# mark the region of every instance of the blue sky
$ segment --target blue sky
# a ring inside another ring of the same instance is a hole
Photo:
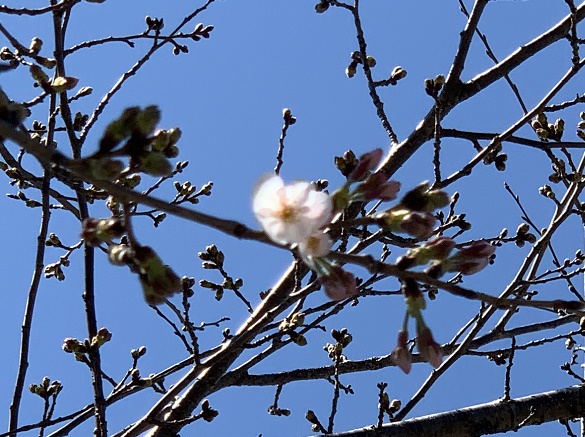
[[[344,73],[352,51],[357,49],[351,18],[347,11],[333,8],[321,15],[314,13],[314,2],[270,1],[218,1],[184,30],[189,32],[198,21],[215,26],[210,39],[189,44],[189,53],[175,56],[165,47],[112,100],[87,139],[85,154],[95,150],[103,128],[127,106],[157,104],[162,110],[161,128],[181,127],[180,158],[191,163],[175,180],[189,180],[198,187],[213,180],[213,194],[194,208],[257,227],[250,208],[250,193],[257,179],[274,168],[284,106],[290,108],[299,121],[289,129],[281,174],[285,179],[328,180],[332,189],[343,183],[332,158],[351,148],[358,155],[377,147],[387,150],[390,144],[368,96],[365,79],[358,73],[351,81]],[[400,84],[380,91],[389,118],[399,138],[404,139],[431,107],[433,101],[424,93],[424,79],[448,72],[465,19],[456,2],[371,0],[362,4],[362,16],[369,53],[376,58],[375,77],[383,80],[397,64],[409,72]],[[104,370],[118,379],[131,364],[129,350],[145,344],[149,350],[139,366],[144,375],[157,372],[186,356],[178,339],[142,300],[139,284],[126,268],[114,267],[99,258],[97,268],[97,302],[100,326],[107,326],[114,338],[103,348]],[[85,338],[81,294],[81,253],[73,254],[63,283],[43,279],[33,329],[33,342],[27,385],[48,376],[65,384],[55,415],[64,415],[92,400],[87,369],[60,349],[65,337]],[[259,302],[258,293],[271,287],[292,260],[289,253],[254,242],[239,242],[213,230],[169,217],[156,231],[147,219],[136,220],[139,241],[153,245],[178,274],[215,281],[217,272],[202,270],[196,254],[214,242],[226,255],[226,268],[231,276],[244,278],[243,292],[253,305]],[[468,178],[448,189],[462,193],[459,207],[473,224],[469,238],[496,236],[504,226],[514,231],[522,216],[502,184],[506,181],[522,199],[539,226],[546,226],[554,207],[538,195],[538,187],[547,182],[550,166],[544,155],[515,145],[508,145],[508,171],[500,173],[492,166],[481,166]],[[326,421],[331,395],[330,383],[320,381],[285,385],[280,406],[292,409],[291,417],[271,417],[265,412],[274,397],[274,388],[230,388],[209,398],[221,415],[212,423],[195,424],[185,435],[295,436],[312,434],[303,414],[310,408]],[[33,262],[40,213],[4,196],[0,197],[5,303],[0,310],[5,358],[0,364],[0,411],[8,411],[17,364],[20,325]],[[168,30],[193,8],[193,2],[176,1],[171,8],[153,0],[78,4],[71,19],[67,47],[92,38],[140,33],[145,29],[144,16],[163,17]],[[480,26],[500,60],[567,14],[563,3],[548,0],[490,2]],[[477,357],[467,357],[450,369],[412,413],[416,416],[495,400],[503,394],[504,369]],[[390,353],[405,309],[401,297],[367,299],[327,322],[327,329],[347,327],[355,338],[345,354],[352,360]],[[353,386],[357,394],[342,397],[336,430],[341,431],[375,423],[378,382],[388,381],[390,397],[407,401],[431,372],[430,365],[418,364],[408,376],[393,367],[365,375],[346,375],[342,381]],[[92,86],[95,92],[73,108],[86,113],[149,46],[142,41],[133,49],[119,42],[80,51],[68,59],[67,74],[80,78],[79,86]],[[442,126],[466,130],[503,131],[523,114],[507,86],[499,83],[449,114]],[[571,358],[562,341],[549,346],[518,353],[513,371],[512,396],[522,396],[574,384],[558,367]],[[570,45],[563,40],[511,75],[529,106],[535,104],[570,66]],[[218,344],[224,327],[235,331],[247,314],[244,306],[229,293],[218,303],[207,289],[196,288],[192,311],[196,323],[214,321],[227,314],[232,318],[220,328],[211,328],[201,337],[202,349]],[[425,315],[438,341],[448,341],[477,310],[478,305],[441,292],[438,299],[430,303]],[[309,335],[307,347],[287,347],[254,370],[267,372],[330,364],[322,348],[331,336],[317,331]],[[509,282],[528,249],[507,247],[498,252],[497,264],[466,281],[467,286],[495,295]],[[49,18],[2,17],[2,24],[25,44],[35,35],[46,41],[42,54],[49,55],[51,26]],[[143,415],[159,395],[147,392],[113,406],[108,417],[112,433]],[[423,146],[396,175],[406,189],[433,177],[431,143]],[[2,75],[1,86],[14,100],[30,100],[37,92],[24,69]],[[445,139],[444,174],[455,170],[475,154],[468,143]],[[67,246],[78,242],[78,224],[65,212],[55,210],[51,228]],[[561,231],[556,247],[561,258],[570,257],[582,246],[582,231],[577,223]],[[476,39],[462,78],[466,81],[492,65]],[[21,416],[23,424],[39,419],[43,402],[26,392]],[[542,436],[564,432],[557,423],[518,431],[518,435]],[[523,310],[516,324],[551,318],[536,310]],[[570,99],[584,90],[574,80],[554,102]],[[63,252],[49,247],[45,262],[55,262]],[[158,197],[171,198],[174,189],[170,183],[157,192]],[[567,124],[575,125],[579,108],[565,112]],[[397,290],[397,280],[381,282],[380,289]],[[91,210],[94,216],[106,215],[105,208],[95,204]],[[310,296],[314,305],[326,301],[322,292]],[[33,113],[33,119],[46,120],[46,108]],[[89,435],[90,423],[72,435]],[[7,414],[1,414],[0,429],[6,429]],[[38,168],[30,157],[24,160],[30,168]],[[4,184],[6,193],[15,193],[17,188]],[[536,138],[529,128],[522,130],[524,136]],[[44,2],[27,2],[27,7],[43,6]],[[573,141],[573,127],[566,132]]]

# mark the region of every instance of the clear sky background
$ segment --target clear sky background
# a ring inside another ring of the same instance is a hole
[[[350,13],[333,7],[323,15],[314,13],[314,1],[242,1],[217,1],[194,21],[215,26],[210,39],[189,43],[189,53],[173,56],[170,46],[160,51],[112,100],[87,140],[85,154],[93,152],[105,126],[127,106],[157,104],[163,112],[160,128],[181,127],[180,158],[191,163],[175,180],[189,180],[198,187],[213,180],[213,194],[194,208],[257,227],[250,206],[250,193],[257,179],[274,168],[284,106],[291,108],[298,121],[289,129],[281,174],[288,181],[327,179],[334,190],[343,181],[332,160],[349,148],[360,154],[378,147],[388,150],[389,141],[375,113],[361,73],[350,80],[343,73],[357,45]],[[380,90],[388,116],[400,140],[409,134],[433,104],[424,91],[424,79],[448,73],[465,20],[456,1],[363,0],[362,15],[369,53],[376,58],[375,77],[383,80],[397,64],[409,72],[398,86]],[[113,340],[102,349],[104,370],[117,379],[131,366],[130,349],[145,345],[149,353],[139,362],[142,374],[156,373],[188,355],[166,324],[144,303],[136,276],[97,257],[97,304],[100,324],[113,332]],[[42,281],[33,329],[34,346],[26,385],[39,382],[45,375],[64,384],[56,412],[58,417],[92,401],[89,371],[60,349],[64,337],[86,338],[82,302],[81,251],[72,255],[64,283],[51,279]],[[254,306],[259,303],[258,293],[271,287],[291,262],[291,254],[259,243],[236,241],[213,230],[170,217],[156,230],[147,218],[136,220],[139,240],[154,246],[178,274],[217,281],[218,272],[202,270],[197,254],[212,242],[225,252],[227,273],[244,279],[244,293]],[[503,173],[485,165],[448,190],[462,192],[459,208],[474,226],[467,238],[493,237],[505,226],[512,232],[521,221],[521,213],[503,186],[506,181],[522,199],[538,226],[546,226],[554,206],[537,194],[551,170],[544,154],[509,144],[508,169]],[[290,417],[271,417],[266,412],[274,397],[274,388],[227,388],[209,399],[221,414],[212,424],[198,422],[182,432],[186,435],[290,437],[312,434],[303,414],[312,408],[323,421],[329,415],[331,384],[320,381],[286,385],[279,406],[293,410]],[[40,212],[4,196],[0,198],[1,268],[3,293],[0,386],[0,429],[5,429],[17,369],[20,326],[32,269]],[[74,8],[67,40],[68,47],[89,39],[141,33],[145,29],[144,16],[163,17],[168,30],[195,7],[192,1],[159,2],[154,0],[114,2],[100,4],[83,3]],[[564,2],[548,0],[511,1],[499,0],[489,3],[480,26],[500,60],[568,14]],[[451,368],[410,415],[417,416],[496,400],[503,395],[505,368],[478,357],[465,357]],[[405,306],[401,296],[389,298],[370,297],[327,322],[327,329],[347,327],[355,339],[345,353],[350,360],[385,355],[393,349]],[[432,371],[428,364],[417,364],[409,376],[394,368],[342,377],[342,383],[353,385],[356,395],[342,396],[336,431],[374,424],[377,418],[377,382],[388,381],[390,397],[407,401]],[[79,86],[92,86],[95,92],[72,108],[88,113],[117,80],[150,46],[139,41],[134,49],[118,42],[80,51],[68,58],[67,74],[80,78]],[[571,358],[562,341],[551,345],[518,353],[512,373],[512,397],[524,396],[574,384],[558,366]],[[444,121],[443,126],[500,133],[523,115],[520,107],[503,81],[455,110]],[[534,105],[570,66],[570,45],[562,40],[511,75],[528,106]],[[244,305],[229,293],[218,303],[210,291],[196,287],[192,314],[196,323],[213,322],[228,314],[231,320],[201,335],[202,351],[220,342],[224,327],[235,331],[247,315]],[[438,342],[447,342],[477,310],[479,305],[441,292],[424,313]],[[307,347],[287,347],[253,370],[256,374],[331,363],[322,347],[332,338],[318,331],[309,334]],[[529,248],[507,247],[498,252],[496,264],[468,280],[464,285],[495,295],[510,281]],[[49,17],[1,17],[1,23],[26,45],[34,35],[46,41],[44,55],[50,55],[51,25]],[[142,416],[159,395],[148,391],[112,406],[107,417],[112,433]],[[406,190],[432,177],[432,146],[429,142],[395,175]],[[38,93],[23,68],[0,76],[0,84],[13,100],[30,100]],[[444,175],[454,171],[475,155],[472,147],[463,141],[445,140]],[[68,246],[78,242],[79,225],[68,212],[54,211],[51,229]],[[555,246],[561,259],[571,258],[582,245],[582,230],[577,223],[561,232]],[[492,65],[479,41],[474,42],[462,79],[467,80]],[[25,392],[20,423],[38,421],[42,412],[42,400]],[[517,435],[537,437],[565,433],[561,426],[554,423],[520,430]],[[516,324],[551,319],[551,314],[523,309]],[[584,91],[577,79],[554,102],[570,99]],[[380,290],[396,290],[400,286],[395,279],[379,283]],[[568,125],[574,126],[580,107],[564,113]],[[169,200],[175,192],[169,183],[156,194]],[[55,262],[63,252],[49,247],[46,262]],[[90,421],[70,435],[91,435]],[[92,216],[105,216],[105,208],[96,204],[91,208]],[[327,299],[320,291],[311,296],[314,305]],[[541,296],[553,298],[555,289],[541,288]],[[45,2],[28,0],[26,7],[44,6]],[[5,183],[2,192],[15,193],[17,189]],[[45,108],[31,118],[46,120]],[[567,128],[567,139],[574,139],[574,127]],[[524,136],[536,138],[530,129],[522,130]],[[28,189],[29,198],[38,198],[38,193]],[[26,166],[38,168],[29,157]]]

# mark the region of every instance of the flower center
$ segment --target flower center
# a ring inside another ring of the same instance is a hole
[[[319,248],[320,239],[318,237],[312,236],[306,240],[307,253],[311,255],[317,252]]]
[[[281,220],[285,222],[290,223],[295,222],[297,218],[297,211],[294,207],[288,206],[284,206],[281,211],[279,215]]]

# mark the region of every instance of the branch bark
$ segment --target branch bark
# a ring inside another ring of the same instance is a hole
[[[585,386],[574,386],[553,391],[528,396],[507,401],[499,400],[488,403],[442,413],[435,414],[385,425],[380,428],[371,426],[346,432],[327,435],[331,437],[417,437],[423,435],[427,437],[463,437],[487,435],[517,430],[525,426],[537,425],[557,420],[577,418],[585,414]]]

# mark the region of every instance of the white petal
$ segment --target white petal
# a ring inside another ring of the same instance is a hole
[[[266,209],[267,210],[273,210],[276,208],[280,207],[278,192],[284,185],[283,180],[278,176],[271,174],[267,174],[262,176],[255,186],[253,192],[253,210],[256,215],[258,215],[258,211]]]

